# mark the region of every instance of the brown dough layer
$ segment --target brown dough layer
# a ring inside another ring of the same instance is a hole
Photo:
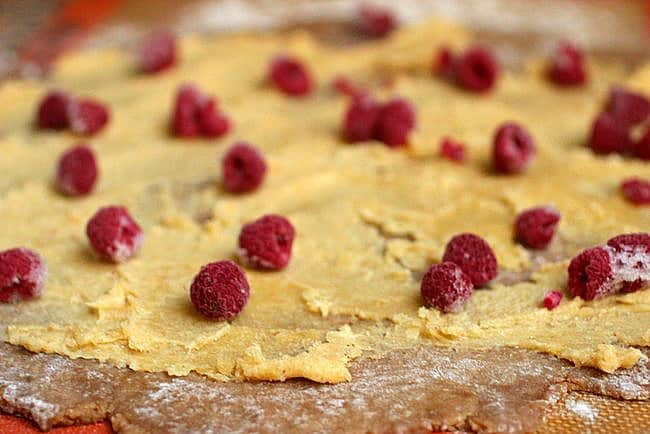
[[[502,348],[487,351],[465,350],[428,346],[392,352],[380,359],[362,358],[352,364],[352,382],[329,385],[297,380],[280,383],[218,383],[193,374],[182,378],[173,378],[161,373],[134,372],[89,360],[72,360],[61,356],[30,353],[23,349],[2,343],[0,347],[0,409],[32,419],[44,430],[54,426],[110,419],[117,433],[251,432],[268,433],[373,433],[418,432],[433,429],[457,429],[481,432],[532,432],[542,424],[545,409],[568,391],[579,390],[620,399],[650,399],[650,365],[646,359],[633,368],[608,374],[589,368],[579,368],[550,356],[525,350]]]

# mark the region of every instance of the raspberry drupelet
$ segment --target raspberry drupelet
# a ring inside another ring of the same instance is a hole
[[[289,96],[296,97],[302,97],[307,95],[311,92],[313,85],[313,81],[310,73],[303,63],[292,57],[284,55],[277,57],[271,61],[268,73],[268,77],[271,83],[279,90]]]
[[[94,151],[86,145],[82,144],[75,146],[68,150],[61,156],[56,169],[55,182],[57,189],[64,194],[70,196],[80,196],[89,194],[93,189],[96,183],[98,176],[98,167]]]
[[[117,263],[123,262],[135,255],[141,246],[144,240],[144,235],[142,229],[130,215],[125,207],[121,206],[108,206],[99,209],[96,213],[88,222],[86,228],[86,233],[90,243],[95,253],[101,258],[107,261]]]
[[[581,50],[575,45],[567,41],[563,41],[558,44],[551,57],[548,73],[549,79],[559,86],[576,86],[583,85],[587,80],[588,76],[584,56]]]
[[[238,253],[243,262],[247,265],[255,268],[273,270],[280,270],[286,267],[290,261],[295,231],[288,219],[278,215],[267,215],[243,226],[239,236],[239,246]]]
[[[508,174],[516,174],[525,171],[534,157],[536,151],[534,140],[527,130],[518,124],[511,122],[506,122],[499,127],[494,135],[492,154],[493,166],[497,173]]]
[[[358,17],[358,23],[360,31],[365,35],[372,38],[381,38],[386,36],[394,30],[397,26],[397,20],[394,14],[390,9],[384,8],[375,5],[365,4],[359,8]]]
[[[515,224],[515,235],[517,240],[525,246],[534,249],[544,249],[550,243],[556,232],[557,226],[560,220],[560,214],[555,208],[548,206],[543,206],[525,210],[518,215]]]
[[[250,287],[244,272],[237,264],[228,260],[224,260],[204,265],[192,282],[190,289],[190,299],[195,309],[206,318],[218,321],[228,320],[236,316],[243,310],[249,298],[250,292]]]
[[[34,298],[39,297],[42,293],[47,276],[47,267],[45,261],[39,254],[32,250],[25,248],[14,248],[0,252],[0,303],[13,303]]]
[[[498,275],[498,266],[496,257],[490,245],[483,239],[475,234],[468,233],[464,233],[455,236],[448,242],[442,260],[445,262],[452,262],[459,266],[465,274],[467,274],[475,287],[482,287]]]
[[[455,72],[456,80],[461,87],[467,90],[479,93],[489,92],[495,85],[500,73],[499,65],[496,59],[488,49],[481,47],[471,47],[464,52],[456,61]]]
[[[421,295],[424,306],[435,308],[443,312],[457,312],[461,310],[468,301],[472,295],[473,285],[470,278],[459,266],[452,262],[442,262],[431,267],[423,277],[421,284]]]
[[[172,67],[176,61],[176,55],[177,49],[176,38],[173,32],[169,30],[160,30],[151,33],[144,38],[141,42],[137,54],[137,62],[139,71],[145,74],[154,74]]]
[[[263,156],[257,149],[245,142],[236,142],[225,154],[222,161],[223,182],[225,189],[232,193],[244,193],[256,190],[263,183],[267,170],[267,166]]]
[[[560,303],[563,297],[563,293],[558,290],[552,290],[547,292],[544,296],[543,300],[543,304],[546,309],[551,310],[555,309]]]
[[[621,189],[625,198],[630,202],[636,205],[650,205],[650,181],[636,177],[632,177],[624,180],[621,185]]]
[[[440,147],[440,155],[449,160],[457,163],[461,163],[465,161],[466,157],[466,151],[465,146],[461,143],[449,137],[444,137],[441,142]]]

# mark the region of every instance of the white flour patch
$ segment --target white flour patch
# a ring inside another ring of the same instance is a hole
[[[586,402],[581,400],[575,400],[569,399],[565,402],[565,406],[568,410],[584,419],[584,420],[592,424],[598,415],[598,410],[594,408]]]

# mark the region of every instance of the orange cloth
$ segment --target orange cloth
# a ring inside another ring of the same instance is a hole
[[[7,434],[38,434],[43,433],[36,426],[24,419],[0,414],[0,433]],[[69,427],[56,428],[47,432],[51,434],[110,434],[113,432],[108,423],[104,422],[95,424]]]

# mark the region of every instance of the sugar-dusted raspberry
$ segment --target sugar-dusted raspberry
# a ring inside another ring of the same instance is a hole
[[[492,249],[486,241],[477,235],[469,233],[464,233],[455,236],[448,242],[442,260],[452,262],[459,266],[470,278],[475,287],[482,287],[498,275],[498,266],[496,257]]]
[[[218,110],[217,104],[215,98],[210,98],[197,108],[196,117],[201,133],[204,137],[213,138],[218,138],[228,133],[231,128],[231,122],[228,116]]]
[[[545,293],[543,300],[543,304],[546,309],[551,310],[555,309],[560,303],[563,297],[563,293],[558,290],[552,290]]]
[[[438,50],[434,58],[432,70],[434,75],[435,75],[446,80],[450,80],[455,79],[456,73],[457,58],[449,46],[441,46]]]
[[[244,272],[237,264],[228,260],[223,260],[204,265],[192,282],[190,289],[190,299],[196,310],[208,319],[220,321],[231,319],[241,312],[249,299],[250,287]]]
[[[117,263],[125,261],[137,253],[144,240],[144,234],[140,227],[130,215],[125,207],[119,206],[108,206],[99,209],[93,217],[88,222],[86,229],[86,233],[93,249],[98,256],[105,260]]]
[[[645,131],[641,138],[632,145],[632,149],[634,156],[641,159],[650,161],[650,126]]]
[[[68,105],[68,116],[71,130],[76,134],[88,136],[96,134],[103,129],[109,120],[110,114],[107,106],[100,102],[92,99],[74,99]]]
[[[625,89],[619,86],[614,86],[610,91],[604,110],[626,127],[632,125],[645,121],[650,115],[650,100],[643,95]]]
[[[568,290],[572,296],[579,296],[586,300],[591,300],[609,295],[615,292],[617,288],[613,285],[614,273],[611,264],[609,253],[604,247],[594,247],[584,251],[572,259],[568,268]]]
[[[98,168],[95,153],[91,148],[83,144],[72,147],[64,153],[59,160],[56,171],[55,182],[58,190],[67,195],[72,196],[86,195],[92,191],[95,185],[98,175]]]
[[[543,249],[550,243],[556,232],[557,226],[560,220],[560,214],[555,208],[548,206],[542,206],[528,209],[520,213],[517,217],[515,224],[515,231],[516,239],[525,246],[534,249]]]
[[[374,38],[380,38],[386,36],[396,28],[397,24],[397,20],[394,14],[390,9],[384,8],[375,5],[365,4],[360,7],[358,17],[359,28],[361,32],[367,36]]]
[[[459,312],[471,297],[473,289],[473,285],[469,276],[463,272],[459,266],[452,262],[443,262],[432,266],[423,277],[421,284],[421,294],[424,306],[431,308],[432,307],[444,312]]]
[[[345,113],[342,128],[342,134],[345,140],[351,143],[371,140],[374,136],[381,109],[381,105],[373,98],[367,95],[363,95],[352,99]]]
[[[0,252],[0,303],[13,303],[24,300],[28,300],[40,296],[42,293],[47,275],[47,269],[46,264],[42,257],[37,253],[26,248],[14,248]]]
[[[493,88],[498,78],[500,70],[498,62],[491,52],[485,48],[481,47],[472,47],[465,51],[456,62],[456,77],[459,85],[468,90],[476,92],[487,92]]]
[[[341,94],[350,97],[355,98],[360,97],[366,94],[366,91],[347,77],[342,75],[340,75],[335,77],[332,81],[332,85],[335,90]]]
[[[607,241],[607,245],[613,248],[616,252],[620,252],[628,250],[638,250],[646,254],[650,254],[650,234],[646,233],[632,233],[628,234],[622,234],[612,238]]]
[[[444,137],[441,142],[440,147],[440,154],[445,158],[452,161],[460,163],[464,162],[466,157],[466,152],[465,147],[462,143],[458,142],[453,139],[449,137]]]
[[[166,30],[160,30],[152,33],[146,36],[141,43],[138,52],[138,58],[137,58],[139,70],[144,73],[150,74],[159,72],[173,66],[176,61],[176,38],[173,32]]]
[[[38,128],[43,129],[63,130],[69,127],[68,110],[68,106],[71,98],[64,92],[55,90],[48,93],[42,100],[39,105],[37,112],[36,124]]]
[[[523,172],[528,166],[532,160],[535,154],[535,144],[533,139],[526,129],[519,125],[513,122],[506,122],[499,127],[495,134],[493,142],[493,166],[498,173],[509,174],[513,174]]]
[[[257,149],[245,142],[236,142],[226,153],[222,161],[222,166],[224,187],[230,192],[235,193],[241,193],[254,191],[260,186],[266,176],[267,166],[264,157]]]
[[[621,187],[624,197],[630,202],[636,205],[650,205],[650,181],[636,177],[632,177],[624,180],[621,185]]]
[[[263,269],[278,270],[285,268],[290,261],[293,242],[295,235],[295,231],[291,223],[284,217],[277,215],[267,215],[258,219],[243,226],[239,236],[239,248],[238,252],[243,262],[250,266]]]
[[[284,56],[277,56],[270,64],[268,75],[271,83],[282,92],[290,96],[301,97],[310,93],[313,85],[311,75],[307,68],[298,60],[292,57]]]
[[[587,80],[587,71],[584,56],[581,50],[573,44],[566,41],[559,43],[551,57],[548,73],[549,78],[555,83],[562,86],[574,86],[584,84]]]
[[[599,114],[593,123],[589,141],[589,145],[594,153],[599,154],[622,153],[630,149],[632,144],[629,136],[627,127],[620,123],[610,113],[604,112]]]
[[[629,293],[634,292],[642,288],[646,282],[650,281],[650,234],[646,233],[632,233],[630,234],[622,234],[608,240],[607,245],[615,251],[611,255],[611,262],[617,278],[620,283],[620,293]]]
[[[383,105],[379,113],[374,135],[376,139],[391,147],[397,147],[407,145],[410,132],[416,127],[416,112],[414,107],[408,100],[401,98],[395,98]]]

